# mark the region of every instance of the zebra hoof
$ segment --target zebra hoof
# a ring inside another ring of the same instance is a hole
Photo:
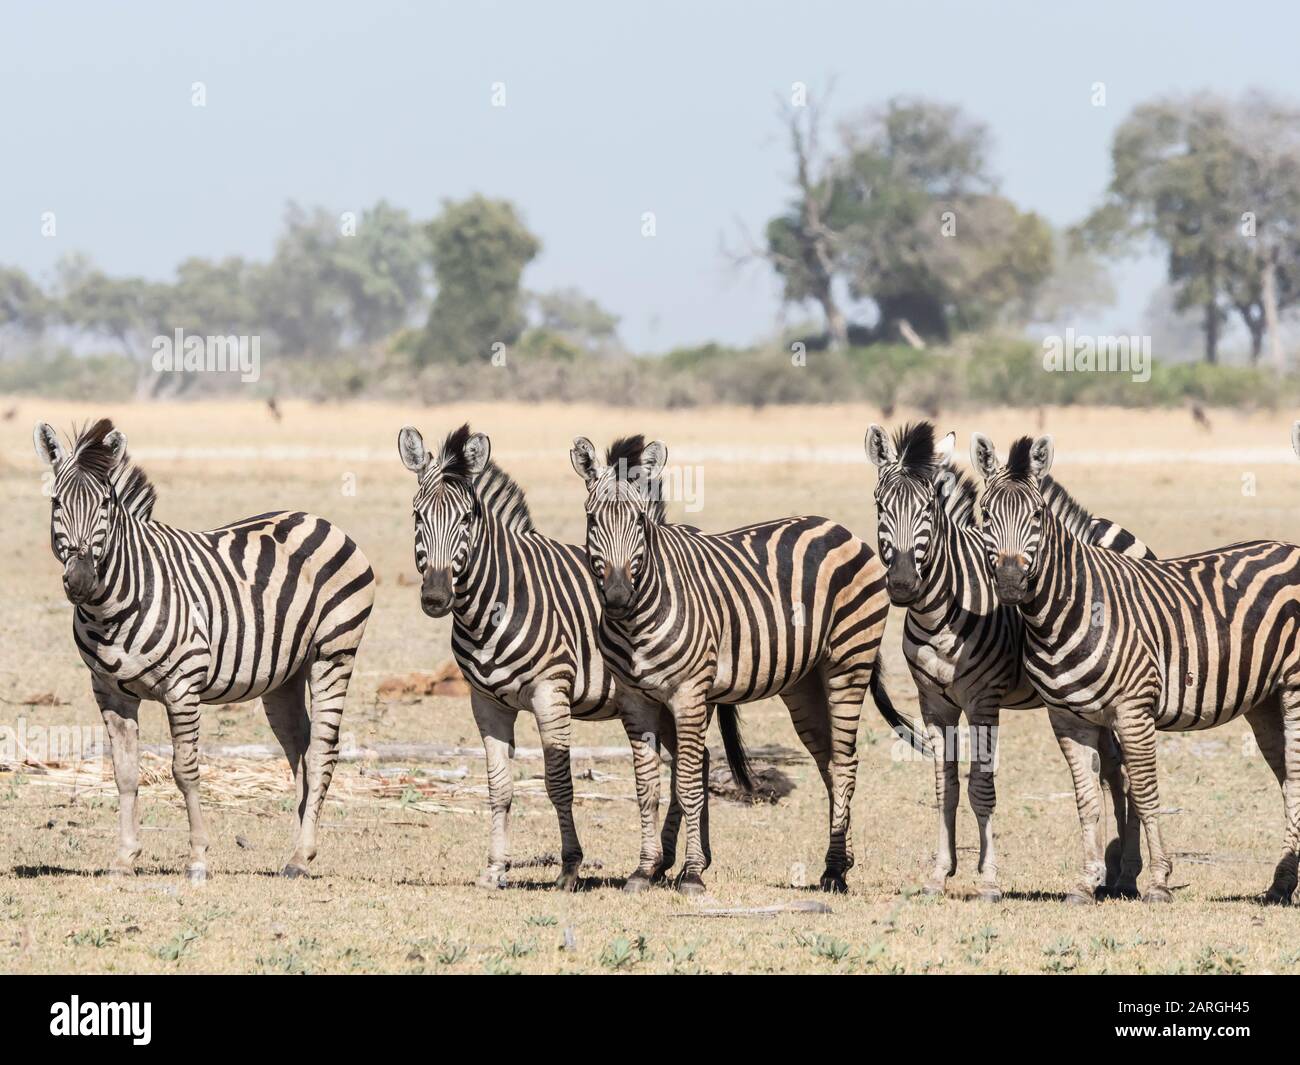
[[[194,864],[188,867],[187,872],[187,878],[189,883],[195,885],[204,884],[207,880],[207,870],[205,865]]]
[[[555,890],[563,892],[572,892],[576,891],[579,885],[579,878],[577,869],[563,871],[554,883]]]
[[[921,888],[922,895],[936,897],[942,897],[945,893],[945,885],[942,883],[937,883],[933,881],[926,881]]]
[[[504,872],[498,872],[492,869],[487,869],[480,874],[475,883],[477,887],[487,890],[499,890],[504,889],[506,885],[506,881]]]
[[[304,878],[309,876],[309,871],[303,866],[290,861],[282,870],[280,875],[284,878],[289,879]]]
[[[625,894],[640,894],[650,889],[653,882],[650,876],[638,870],[628,877],[622,889]],[[662,873],[659,877],[662,881]]]
[[[1095,896],[1090,892],[1085,892],[1077,888],[1069,891],[1064,898],[1065,904],[1073,906],[1092,906],[1095,902]]]
[[[656,867],[649,876],[649,883],[656,886],[665,884],[669,878],[669,873],[671,869],[671,864],[664,864]]]
[[[1003,897],[1000,888],[993,886],[980,888],[977,893],[977,898],[981,901],[991,903],[1000,903]]]
[[[1167,888],[1152,886],[1143,897],[1142,901],[1149,904],[1158,903],[1168,903],[1172,902],[1172,894]]]
[[[845,894],[849,890],[843,873],[828,871],[824,872],[820,880],[820,887],[823,892],[838,894]]]
[[[690,873],[684,873],[677,882],[677,891],[681,894],[687,896],[698,896],[704,894],[706,890],[703,880],[698,874]]]
[[[1109,887],[1106,890],[1105,897],[1110,899],[1131,900],[1136,900],[1142,897],[1135,883],[1130,884],[1121,884]]]

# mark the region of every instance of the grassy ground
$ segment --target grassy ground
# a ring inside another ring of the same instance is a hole
[[[823,901],[796,883],[817,880],[825,838],[825,796],[779,701],[745,708],[747,742],[779,749],[796,790],[776,805],[744,806],[714,800],[708,898],[686,901],[667,889],[627,898],[616,888],[637,858],[629,764],[577,760],[579,828],[589,862],[587,891],[567,897],[548,891],[559,834],[539,783],[540,761],[517,761],[511,889],[490,894],[471,886],[487,851],[482,759],[452,758],[438,768],[467,770],[465,795],[445,810],[416,801],[330,801],[313,879],[285,882],[273,875],[291,851],[287,797],[208,792],[211,882],[195,889],[181,881],[187,851],[184,809],[166,773],[142,792],[144,854],[139,877],[125,881],[103,877],[116,835],[116,794],[51,787],[36,772],[0,773],[0,971],[318,971],[1300,972],[1300,929],[1295,911],[1266,910],[1250,900],[1270,879],[1282,822],[1279,790],[1239,724],[1194,737],[1165,737],[1160,754],[1167,843],[1175,852],[1176,903],[1163,909],[1116,901],[1078,910],[1059,901],[1077,862],[1076,823],[1067,775],[1042,713],[1024,712],[1003,721],[997,826],[1005,901],[992,906],[972,899],[974,823],[964,803],[959,821],[961,867],[945,900],[915,893],[934,838],[930,764],[894,760],[885,727],[866,711],[854,819],[857,859],[848,896],[827,899],[832,912],[758,917],[708,917],[707,909]],[[358,745],[404,740],[478,746],[465,698],[383,702],[375,692],[384,677],[430,668],[448,656],[449,623],[423,617],[412,585],[409,503],[413,482],[394,455],[396,428],[410,420],[431,440],[466,418],[493,436],[496,458],[528,488],[539,527],[561,538],[580,535],[582,490],[566,456],[570,438],[645,431],[669,443],[670,460],[701,464],[705,503],[689,520],[713,530],[793,512],[823,512],[873,538],[872,475],[857,449],[877,411],[865,407],[637,413],[629,418],[597,407],[314,407],[287,403],[280,423],[258,405],[133,406],[111,409],[22,401],[0,428],[0,505],[6,550],[0,564],[0,723],[13,729],[98,723],[48,543],[48,507],[28,438],[37,417],[61,427],[99,413],[114,415],[159,488],[158,519],[200,529],[274,507],[303,507],[338,521],[368,552],[381,583],[344,724]],[[1300,536],[1300,463],[1284,461],[1289,420],[1211,411],[1208,431],[1182,412],[1047,411],[1042,414],[971,413],[952,419],[963,451],[973,428],[1004,441],[1042,426],[1057,435],[1059,477],[1094,511],[1124,522],[1166,556],[1250,536]],[[258,704],[210,708],[204,719],[205,743],[273,743]],[[886,637],[889,684],[900,707],[915,716],[916,698],[898,648],[899,616]],[[619,725],[579,726],[576,744],[622,745]],[[146,742],[166,742],[162,708],[146,703],[141,720]],[[533,723],[521,718],[518,745],[537,746]],[[363,771],[354,763],[339,770],[338,793]]]

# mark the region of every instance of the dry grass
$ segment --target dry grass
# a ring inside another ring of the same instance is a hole
[[[950,898],[930,901],[914,893],[933,841],[932,774],[928,763],[895,761],[882,723],[867,712],[854,814],[857,860],[848,897],[828,899],[831,911],[709,918],[708,910],[824,901],[791,882],[816,881],[824,842],[824,793],[802,751],[781,766],[796,788],[781,802],[750,807],[714,800],[711,897],[697,904],[666,890],[625,898],[616,885],[635,863],[637,839],[628,765],[612,760],[576,760],[579,827],[587,854],[590,890],[569,897],[547,892],[559,837],[540,782],[541,761],[517,761],[511,890],[489,894],[471,886],[486,853],[483,760],[463,755],[398,773],[349,762],[336,777],[313,879],[285,882],[273,875],[290,852],[289,786],[280,763],[214,760],[205,765],[205,799],[213,841],[210,883],[194,889],[181,881],[187,850],[184,811],[161,758],[148,760],[141,875],[126,882],[102,876],[116,837],[116,796],[98,764],[46,773],[0,773],[0,971],[1047,971],[1300,971],[1294,912],[1265,910],[1250,900],[1270,878],[1281,826],[1279,790],[1238,724],[1198,737],[1166,737],[1161,754],[1167,841],[1175,850],[1176,903],[1163,909],[1119,902],[1073,910],[1059,900],[1077,861],[1076,825],[1068,778],[1042,714],[1020,713],[1003,724],[997,827],[1006,900],[993,906],[971,900],[974,821],[962,805],[960,867]],[[279,424],[254,403],[107,408],[21,401],[15,418],[0,424],[0,503],[6,547],[0,593],[0,725],[93,726],[98,720],[47,541],[48,510],[28,438],[36,417],[64,426],[99,412],[116,417],[160,488],[159,518],[200,528],[273,507],[304,507],[339,521],[366,549],[382,582],[344,724],[356,745],[420,741],[476,749],[478,737],[463,697],[377,698],[383,679],[431,668],[447,657],[448,623],[425,619],[410,581],[409,477],[393,453],[397,427],[413,421],[432,439],[466,418],[492,435],[497,459],[529,489],[537,524],[558,537],[579,535],[582,490],[566,459],[570,438],[644,431],[667,440],[673,460],[704,456],[705,506],[689,520],[713,530],[792,512],[821,512],[872,535],[871,472],[852,455],[877,411],[866,408],[621,412],[585,407],[318,407],[289,403]],[[1300,536],[1300,464],[1283,464],[1289,420],[1212,411],[1209,433],[1181,412],[1045,411],[1045,427],[1057,435],[1060,477],[1094,510],[1126,523],[1166,556],[1250,536]],[[202,737],[207,744],[274,743],[258,705],[209,708]],[[1258,448],[1238,462],[1110,465],[1098,453]],[[772,701],[746,708],[747,741],[779,750],[799,747],[781,704]],[[963,449],[971,428],[1003,441],[1038,428],[1037,416],[994,412],[954,418]],[[903,709],[916,714],[915,696],[897,646],[898,616],[886,641],[890,685]],[[623,745],[620,727],[580,725],[574,741],[588,747]],[[167,742],[161,708],[146,704],[142,723],[146,742]],[[815,464],[763,448],[838,448]],[[520,719],[518,745],[538,745],[532,721]],[[252,459],[227,449],[266,448]]]

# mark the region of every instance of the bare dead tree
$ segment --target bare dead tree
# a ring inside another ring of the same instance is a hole
[[[780,100],[778,115],[787,134],[794,162],[793,184],[797,199],[795,212],[788,218],[791,247],[779,249],[770,238],[760,245],[751,238],[742,222],[737,224],[744,245],[739,252],[730,251],[724,243],[723,251],[738,267],[761,260],[784,277],[788,295],[816,300],[822,311],[831,348],[844,348],[848,342],[848,322],[834,295],[834,279],[839,258],[838,238],[826,220],[834,190],[833,168],[821,153],[822,102],[829,96],[832,87],[829,83],[820,103],[809,95],[799,102]]]

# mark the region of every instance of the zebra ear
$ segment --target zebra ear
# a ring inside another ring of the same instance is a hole
[[[594,445],[586,437],[579,437],[574,440],[570,455],[573,467],[589,488],[600,474],[600,465]]]
[[[1291,434],[1291,440],[1293,449],[1300,457],[1300,420],[1293,423]]]
[[[867,431],[864,441],[864,445],[869,461],[878,468],[890,463],[897,461],[897,454],[885,430],[877,424],[872,424]]]
[[[939,464],[948,465],[953,461],[955,451],[956,435],[954,431],[950,431],[935,447],[935,457]]]
[[[477,476],[483,472],[489,461],[491,449],[490,440],[486,434],[480,433],[474,433],[466,441],[463,450],[471,476]]]
[[[1054,456],[1054,446],[1052,436],[1044,435],[1035,440],[1030,451],[1030,471],[1037,477],[1041,477],[1047,474],[1051,468]]]
[[[972,434],[971,443],[971,461],[974,468],[987,480],[995,474],[1000,464],[992,441],[984,434],[976,432]]]
[[[418,474],[427,466],[430,457],[426,449],[420,432],[412,426],[405,426],[400,430],[398,440],[398,449],[400,458],[407,469]]]
[[[126,447],[126,436],[120,430],[114,429],[104,436],[104,444],[109,450],[115,465],[121,462],[125,455]]]
[[[640,469],[642,478],[648,485],[652,484],[660,478],[666,465],[667,455],[666,445],[659,441],[654,441],[642,448]]]
[[[33,440],[36,453],[39,459],[44,463],[56,468],[65,458],[65,453],[55,430],[47,423],[36,424],[33,435]]]

